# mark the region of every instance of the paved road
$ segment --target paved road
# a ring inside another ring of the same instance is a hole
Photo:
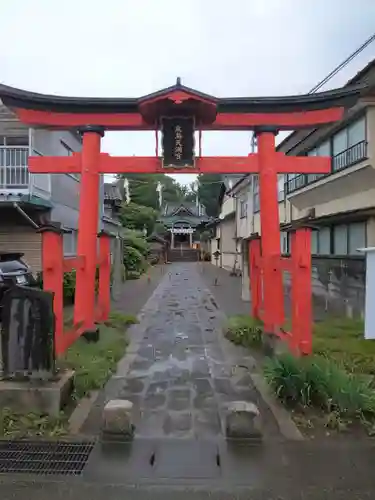
[[[158,287],[137,330],[137,335],[143,336],[137,347],[136,354],[130,365],[119,371],[107,388],[107,397],[131,400],[138,411],[136,437],[168,438],[215,438],[223,435],[225,407],[228,402],[236,400],[248,400],[262,405],[246,371],[236,370],[223,349],[221,329],[224,318],[215,300],[203,282],[197,264],[184,263],[169,266],[164,278]],[[278,428],[272,416],[264,408],[266,437],[278,435]]]
[[[133,444],[108,444],[95,447],[82,476],[47,479],[39,476],[25,477],[0,475],[0,496],[5,499],[22,500],[42,500],[53,497],[74,500],[107,500],[125,498],[132,500],[224,499],[283,500],[363,500],[375,497],[375,477],[373,473],[375,449],[372,443],[336,442],[318,443],[310,442],[288,443],[280,439],[277,426],[262,404],[246,372],[236,372],[221,341],[220,327],[224,318],[203,280],[197,264],[171,265],[140,315],[141,322],[131,330],[132,340],[128,353],[117,374],[108,384],[102,396],[102,403],[110,397],[130,398],[141,411]],[[226,402],[240,398],[257,401],[265,415],[266,442],[253,446],[227,443],[223,437],[222,418]],[[92,418],[90,431],[94,430],[99,420]],[[249,367],[251,355],[242,360]]]

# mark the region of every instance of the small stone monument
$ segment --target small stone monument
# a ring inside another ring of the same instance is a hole
[[[0,382],[0,407],[9,407],[17,411],[43,413],[57,417],[61,409],[69,400],[72,390],[74,373],[68,370],[57,372],[55,364],[54,344],[55,322],[53,310],[53,293],[34,288],[19,286],[15,286],[5,293],[3,301],[3,320],[1,336],[3,373]]]
[[[54,336],[55,324],[53,310],[53,294],[42,290],[19,286],[15,286],[5,293],[3,301],[3,320],[1,340],[2,344],[3,377],[13,379],[49,379],[55,374]]]
[[[127,400],[117,399],[115,400],[110,400],[105,406],[103,410],[102,421],[102,437],[105,441],[106,438],[110,439],[129,440],[133,438],[135,427],[133,423],[133,403]]]
[[[244,439],[262,439],[262,422],[260,412],[257,406],[253,402],[239,401],[235,401],[228,405],[227,410],[225,426],[227,438]]]

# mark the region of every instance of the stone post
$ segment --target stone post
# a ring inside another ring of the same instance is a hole
[[[175,248],[174,241],[174,233],[172,228],[171,231],[171,249],[174,249]]]

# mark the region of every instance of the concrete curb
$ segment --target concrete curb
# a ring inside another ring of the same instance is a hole
[[[305,439],[300,431],[290,416],[287,410],[284,409],[277,401],[271,392],[263,376],[259,374],[248,372],[253,382],[256,389],[272,413],[279,427],[280,432],[286,439],[296,441],[302,441]]]
[[[77,405],[73,411],[68,421],[69,425],[69,433],[72,435],[78,435],[91,410],[92,407],[95,403],[99,395],[99,391],[91,391],[90,396],[82,398]]]

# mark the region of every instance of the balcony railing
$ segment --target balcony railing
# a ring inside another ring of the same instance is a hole
[[[28,166],[29,147],[27,146],[14,147],[10,146],[0,146],[0,190],[27,190],[29,187],[29,175]]]
[[[362,141],[332,157],[331,162],[331,172],[327,174],[301,174],[289,179],[286,183],[286,193],[288,194],[293,192],[319,180],[323,177],[326,177],[362,161],[367,158],[367,141]]]

